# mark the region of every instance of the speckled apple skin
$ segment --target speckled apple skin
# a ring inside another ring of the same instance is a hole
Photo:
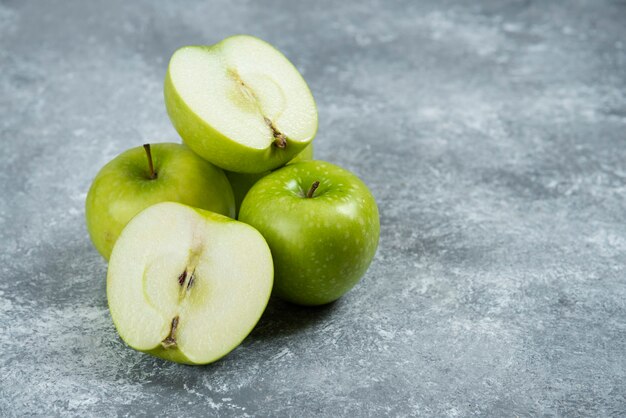
[[[271,173],[271,171],[267,171],[260,173],[240,173],[228,171],[224,171],[232,187],[234,195],[236,208],[236,213],[238,214],[242,202],[251,187],[260,179]],[[300,161],[304,161],[313,159],[314,152],[313,147],[313,143],[310,143],[306,148],[287,164],[291,164]]]
[[[122,230],[131,219],[142,210],[156,203],[170,201],[212,211],[230,217],[235,217],[235,207],[232,189],[223,171],[199,157],[184,145],[172,143],[158,143],[150,145],[154,167],[157,174],[157,179],[150,179],[147,158],[143,147],[132,148],[117,156],[103,167],[94,179],[87,196],[85,209],[87,228],[93,244],[103,257],[108,260],[114,245]]]
[[[301,305],[322,305],[338,299],[355,285],[367,270],[377,249],[380,229],[378,209],[374,198],[364,183],[352,173],[335,165],[321,161],[307,161],[289,165],[274,172],[261,179],[250,189],[241,206],[239,219],[260,231],[267,241],[273,255],[275,272],[274,293],[282,299]],[[320,183],[312,198],[306,198],[306,193],[316,180]]]

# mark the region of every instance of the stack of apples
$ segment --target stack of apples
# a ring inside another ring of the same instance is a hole
[[[338,299],[361,279],[376,252],[379,236],[379,216],[375,200],[363,182],[352,173],[327,162],[313,160],[312,141],[317,132],[318,120],[316,105],[306,82],[286,57],[266,42],[252,36],[238,35],[211,46],[187,46],[176,51],[171,58],[163,88],[168,115],[184,143],[154,143],[127,150],[103,167],[94,180],[86,200],[86,223],[95,248],[108,260],[107,296],[112,319],[122,339],[133,348],[168,360],[191,364],[209,364],[230,352],[249,334],[261,316],[272,293],[289,302],[304,305],[322,305]]]

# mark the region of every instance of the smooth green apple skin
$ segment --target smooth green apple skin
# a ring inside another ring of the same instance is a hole
[[[235,348],[241,344],[254,328],[262,316],[260,316],[251,326],[239,342],[221,356],[214,358],[209,361],[201,363],[194,362],[177,348],[164,349],[161,345],[151,350],[140,350],[135,347],[129,346],[138,351],[166,360],[182,364],[193,365],[205,365],[217,361],[226,356]],[[204,217],[219,222],[238,222],[233,219],[216,213],[192,207],[191,208]],[[264,307],[269,303],[270,295],[268,294],[267,298],[264,299]],[[113,315],[112,317],[115,326],[119,331],[120,327],[115,322]],[[125,343],[128,339],[123,335],[119,335]],[[109,310],[111,310],[110,303],[109,301]]]
[[[241,173],[259,173],[277,168],[284,165],[302,151],[315,137],[316,131],[311,137],[309,142],[296,142],[288,141],[287,147],[283,149],[272,146],[266,149],[257,149],[245,146],[222,134],[207,123],[187,105],[175,87],[171,75],[170,66],[168,66],[164,84],[164,94],[166,109],[172,123],[186,145],[204,159],[225,170]],[[180,48],[203,48],[207,49],[220,48],[229,38],[227,38],[216,44],[209,46],[188,46]],[[294,66],[294,71],[298,70]]]
[[[132,148],[117,156],[103,167],[94,179],[86,198],[86,220],[88,232],[95,247],[104,258],[108,260],[116,240],[129,220],[142,210],[156,203],[168,201],[177,202],[219,213],[231,217],[235,217],[235,208],[233,191],[223,171],[199,157],[184,145],[172,143],[156,143],[151,145],[152,156],[157,179],[150,179],[146,153],[143,147]]]
[[[332,164],[321,161],[309,161],[292,164],[273,172],[257,182],[247,194],[242,204],[239,216],[240,220],[256,228],[265,238],[272,252],[274,263],[274,293],[282,299],[301,305],[320,305],[332,302],[347,292],[358,282],[369,266],[377,249],[380,229],[378,209],[374,198],[364,183],[352,173]],[[311,199],[306,194],[315,180],[321,183]]]
[[[271,173],[271,171],[267,171],[260,173],[239,173],[228,171],[224,171],[232,187],[235,199],[236,213],[238,214],[242,202],[250,188],[260,179]],[[292,160],[287,164],[290,164],[301,161],[312,160],[314,152],[313,147],[313,143],[310,143],[307,147]]]

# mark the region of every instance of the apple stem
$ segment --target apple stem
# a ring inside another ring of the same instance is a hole
[[[311,187],[307,193],[306,197],[308,198],[312,198],[314,193],[319,186],[320,182],[319,181],[315,181],[311,186]]]
[[[154,169],[152,157],[151,152],[151,148],[150,144],[144,144],[143,146],[145,150],[147,157],[149,166],[150,174],[150,179],[155,179],[157,178],[157,174],[155,170]]]

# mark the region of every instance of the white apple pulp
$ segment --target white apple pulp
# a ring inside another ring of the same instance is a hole
[[[298,71],[284,55],[269,44],[252,36],[240,35],[227,38],[213,46],[189,46],[181,48],[174,53],[170,61],[165,86],[166,103],[170,117],[185,143],[206,159],[223,168],[238,172],[259,172],[275,168],[286,163],[305,147],[315,136],[317,129],[317,109],[312,95],[306,83]],[[283,149],[280,154],[275,149]]]
[[[176,361],[195,364],[204,364],[219,359],[237,346],[250,332],[265,309],[272,289],[273,269],[271,254],[263,237],[252,227],[214,213],[168,202],[152,206],[137,215],[127,226],[116,243],[110,260],[107,278],[107,295],[112,318],[122,339],[133,348]]]
[[[252,148],[264,149],[276,140],[275,133],[280,132],[294,142],[307,142],[314,136],[317,128],[317,110],[307,85],[295,67],[277,50],[265,42],[251,36],[237,36],[226,39],[213,48],[188,47],[179,49],[172,57],[169,70],[175,87],[188,106],[209,124],[224,135]]]

